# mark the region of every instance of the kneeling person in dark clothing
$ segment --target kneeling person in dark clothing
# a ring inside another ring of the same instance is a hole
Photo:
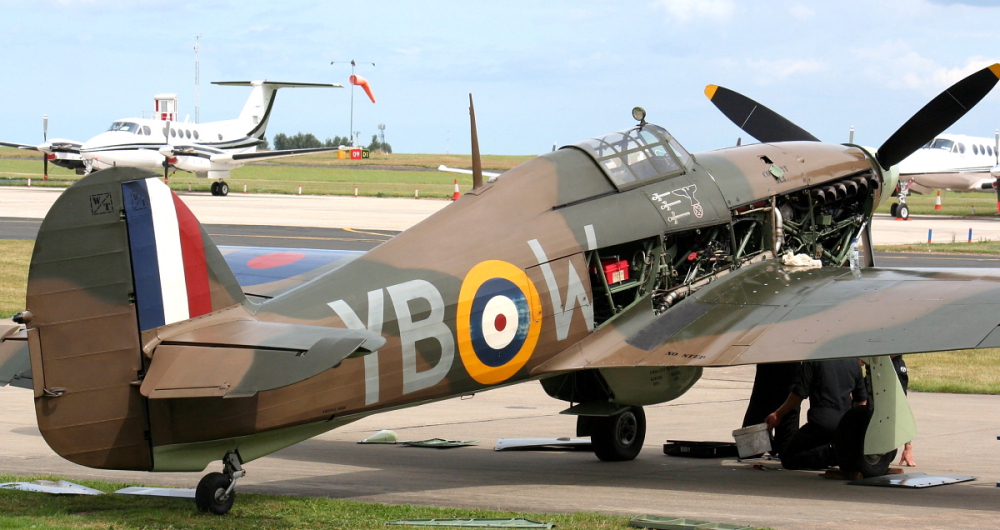
[[[772,428],[780,423],[785,414],[798,407],[804,399],[810,399],[810,407],[807,414],[807,421],[790,440],[780,455],[783,468],[789,469],[822,469],[836,464],[836,457],[833,447],[837,427],[844,414],[854,405],[867,405],[868,394],[860,363],[856,358],[803,362],[798,371],[795,382],[784,404],[766,418],[767,425]]]

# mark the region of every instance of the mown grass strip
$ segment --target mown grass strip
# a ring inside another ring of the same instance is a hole
[[[199,513],[192,502],[186,500],[142,498],[113,495],[91,496],[61,496],[6,490],[0,490],[0,529],[52,528],[83,529],[230,529],[352,529],[363,530],[386,529],[385,521],[404,519],[455,518],[508,518],[521,517],[533,520],[556,523],[557,528],[589,530],[620,529],[628,528],[628,517],[588,513],[550,514],[378,504],[327,498],[301,497],[239,493],[232,511],[223,517]],[[70,480],[108,493],[135,484],[116,484],[100,481]],[[39,479],[59,480],[59,477],[22,477],[0,474],[0,482],[31,481]],[[393,526],[392,528],[418,528],[411,526]]]
[[[1000,257],[1000,241],[985,241],[945,243],[915,243],[895,245],[875,245],[874,250],[878,252],[940,253],[951,254],[961,254],[994,255]]]
[[[34,241],[14,240],[0,240],[0,318],[7,319],[25,308],[25,298],[27,282],[28,267],[34,245]]]

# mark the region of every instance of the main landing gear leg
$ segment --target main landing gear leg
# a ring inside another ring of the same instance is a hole
[[[215,472],[207,474],[198,484],[195,497],[197,507],[199,511],[212,513],[218,515],[223,515],[229,512],[235,502],[235,485],[237,480],[246,474],[242,468],[239,456],[236,451],[229,451],[223,459],[224,467],[224,473]]]

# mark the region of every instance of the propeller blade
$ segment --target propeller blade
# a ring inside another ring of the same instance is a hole
[[[470,111],[471,133],[472,155],[473,189],[477,189],[483,186],[483,177],[481,160],[476,123],[475,117],[473,97],[470,92]]]
[[[43,161],[43,180],[48,181],[48,153],[42,151]],[[46,113],[43,117],[43,143],[47,143],[48,121],[48,117]]]
[[[48,122],[48,118],[47,114],[43,116],[43,141],[47,141]]]
[[[995,143],[994,150],[996,165],[1000,165],[1000,130],[995,130]]]
[[[762,143],[789,141],[820,141],[806,131],[770,109],[747,97],[734,91],[715,85],[708,85],[705,90],[705,94],[723,114],[744,131]]]
[[[48,155],[44,153],[42,154],[43,158],[43,180],[48,180]]]
[[[1000,62],[972,74],[953,85],[932,100],[915,114],[879,147],[876,156],[879,163],[883,168],[888,168],[898,163],[951,126],[988,94],[1000,79]]]

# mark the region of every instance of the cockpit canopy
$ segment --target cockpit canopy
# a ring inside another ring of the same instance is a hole
[[[121,121],[115,121],[108,129],[109,132],[124,132],[141,135],[150,135],[151,131],[149,126],[141,126],[133,122]]]
[[[617,188],[621,190],[643,185],[656,180],[685,173],[690,161],[691,155],[664,129],[651,123],[634,128],[587,140],[573,146],[590,154]]]
[[[135,123],[122,121],[116,121],[109,127],[108,132],[122,132],[137,133],[140,129],[139,125]]]

